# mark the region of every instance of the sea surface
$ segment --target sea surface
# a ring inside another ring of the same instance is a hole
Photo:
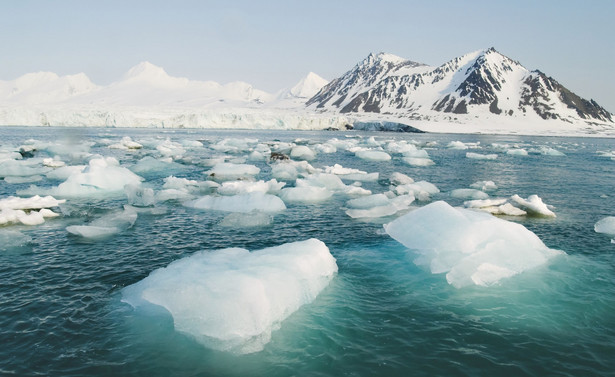
[[[343,210],[348,197],[336,195],[321,204],[290,204],[267,226],[235,228],[221,224],[228,213],[190,208],[174,200],[158,204],[149,212],[140,213],[133,227],[103,240],[85,240],[67,233],[66,226],[84,223],[127,204],[127,197],[70,199],[56,211],[63,215],[36,226],[12,225],[0,227],[0,232],[16,230],[32,239],[21,245],[0,245],[0,375],[41,376],[374,376],[615,376],[615,245],[609,236],[594,232],[594,223],[607,216],[615,216],[615,161],[604,152],[615,151],[615,139],[436,134],[340,132],[241,131],[133,129],[85,129],[0,127],[0,148],[17,150],[35,140],[58,147],[33,152],[33,158],[58,155],[69,164],[83,164],[94,154],[116,157],[122,166],[131,167],[145,156],[160,157],[155,141],[201,141],[204,146],[187,148],[171,168],[142,174],[149,186],[158,191],[169,175],[205,181],[204,159],[222,154],[209,147],[222,139],[257,139],[261,142],[277,140],[312,145],[334,138],[368,143],[407,140],[426,149],[436,165],[412,167],[393,154],[392,161],[364,161],[345,149],[319,154],[309,163],[317,168],[336,164],[380,174],[380,180],[361,184],[374,193],[389,191],[387,179],[393,171],[435,184],[441,192],[431,198],[462,206],[464,200],[451,197],[450,192],[482,180],[493,180],[498,187],[491,197],[529,196],[535,194],[554,209],[557,217],[505,217],[533,231],[548,247],[566,252],[543,265],[489,286],[453,287],[442,274],[434,274],[414,263],[415,254],[383,232],[383,225],[400,215],[368,220],[352,219]],[[198,251],[237,247],[253,250],[311,238],[323,241],[337,261],[339,272],[319,296],[284,320],[260,353],[236,354],[208,349],[186,334],[175,331],[171,315],[141,315],[122,301],[122,289],[147,277],[154,270]],[[0,183],[0,200],[34,185],[42,188],[60,184],[43,176],[41,182]],[[532,153],[525,156],[507,155],[506,149],[538,150],[543,146],[562,152],[563,156]],[[125,150],[108,148],[126,135],[145,146],[140,150]],[[261,168],[257,179],[270,179],[269,161],[246,161]],[[495,160],[467,159],[466,152],[498,154]],[[471,142],[469,150],[447,148],[451,141]],[[246,157],[249,150],[225,151],[235,158]],[[429,203],[416,201],[413,208]]]

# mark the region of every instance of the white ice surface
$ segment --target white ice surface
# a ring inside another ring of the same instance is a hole
[[[283,321],[302,306],[311,303],[333,278],[338,270],[335,260],[324,243],[314,238],[305,241],[290,243],[251,252],[238,248],[199,252],[171,263],[166,267],[155,270],[148,277],[122,290],[122,300],[132,306],[146,311],[153,305],[165,308],[172,317],[175,330],[189,336],[209,348],[241,354],[261,351],[270,340],[272,332],[280,327]]]
[[[217,196],[207,195],[185,203],[186,206],[199,209],[212,210],[231,212],[248,213],[253,211],[268,212],[278,212],[287,209],[284,203],[279,197],[261,192],[250,192],[250,193],[228,196]]]
[[[417,254],[415,264],[428,267],[433,274],[446,273],[447,282],[458,288],[470,285],[488,286],[499,283],[502,279],[510,277],[546,263],[549,259],[563,252],[548,248],[536,235],[519,224],[503,220],[485,213],[459,208],[454,208],[444,202],[438,201],[410,212],[385,225],[385,231],[392,237]]]

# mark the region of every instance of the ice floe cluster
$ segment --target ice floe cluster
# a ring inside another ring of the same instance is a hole
[[[6,195],[0,198],[0,242],[3,248],[24,245],[32,240],[22,228],[43,224],[47,218],[56,217],[69,240],[94,242],[113,237],[121,238],[138,227],[140,213],[161,215],[176,209],[199,214],[216,211],[216,224],[224,230],[271,226],[290,210],[304,213],[306,218],[319,206],[334,206],[349,223],[374,222],[384,225],[386,233],[416,254],[416,263],[435,273],[446,273],[446,280],[455,287],[492,285],[542,264],[562,252],[547,248],[537,236],[521,225],[496,216],[537,216],[555,218],[554,209],[538,196],[503,192],[493,180],[479,180],[463,188],[429,181],[429,171],[446,165],[448,158],[460,158],[467,164],[478,167],[523,158],[567,158],[551,145],[523,144],[482,144],[478,142],[453,141],[445,145],[386,137],[354,135],[319,141],[305,139],[264,141],[250,137],[218,137],[181,139],[108,135],[94,142],[69,140],[63,143],[29,140],[18,146],[0,146],[0,175]],[[314,239],[254,251],[231,249],[199,252],[176,261],[123,290],[123,300],[142,311],[162,306],[172,317],[175,328],[211,348],[240,353],[260,351],[283,321],[302,306],[311,303],[334,277],[338,267],[326,244]],[[595,231],[615,236],[613,217],[596,222]],[[613,158],[612,151],[602,151],[600,157]],[[443,200],[457,203],[464,208],[452,207]]]

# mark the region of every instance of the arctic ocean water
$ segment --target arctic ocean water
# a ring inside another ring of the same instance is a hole
[[[315,167],[339,165],[380,173],[380,181],[362,183],[375,193],[388,191],[386,179],[394,170],[434,184],[442,191],[431,199],[461,205],[463,200],[450,197],[449,192],[481,180],[493,180],[498,186],[492,197],[537,195],[554,208],[557,218],[527,217],[505,218],[520,223],[539,236],[548,247],[566,252],[545,264],[490,286],[452,287],[442,274],[434,274],[414,264],[414,254],[383,232],[383,225],[397,216],[362,221],[348,217],[342,208],[347,199],[336,196],[318,204],[290,204],[267,226],[236,228],[221,224],[227,213],[189,208],[172,201],[159,204],[149,213],[141,213],[132,228],[100,241],[82,240],[67,233],[66,226],[83,223],[126,204],[126,198],[70,199],[62,208],[62,215],[37,226],[9,225],[0,230],[18,230],[32,239],[18,247],[0,246],[0,374],[64,376],[100,375],[195,376],[377,376],[439,375],[452,376],[598,376],[615,375],[615,246],[609,236],[594,232],[593,225],[602,218],[615,215],[615,161],[599,152],[615,150],[614,139],[507,136],[331,132],[20,128],[0,128],[0,147],[17,149],[29,139],[59,144],[64,153],[93,141],[87,152],[115,157],[128,168],[147,155],[159,157],[152,140],[202,140],[205,147],[187,149],[182,159],[168,170],[143,173],[147,183],[157,191],[169,175],[204,181],[202,159],[218,154],[207,146],[224,138],[252,138],[264,141],[323,142],[332,138],[360,137],[362,141],[413,140],[427,148],[434,166],[412,167],[395,157],[387,162],[364,161],[343,150],[320,154],[310,163]],[[285,319],[261,352],[240,355],[208,349],[186,335],[175,331],[172,318],[163,312],[143,316],[121,301],[121,289],[145,278],[152,271],[198,251],[237,247],[253,250],[316,237],[326,244],[337,261],[339,272],[315,300]],[[564,156],[540,155],[516,156],[497,151],[497,143],[529,149],[545,146],[564,152]],[[146,146],[138,151],[108,149],[109,142],[117,142],[125,135]],[[0,183],[0,200],[28,188],[31,183]],[[480,142],[477,149],[459,150],[446,148],[450,141]],[[499,154],[495,160],[466,159],[467,151]],[[262,168],[257,179],[270,179],[266,161],[250,162]],[[42,187],[59,184],[44,177],[35,185]],[[72,164],[82,163],[87,155],[74,154]],[[235,150],[234,157],[242,157],[248,152]],[[414,202],[413,208],[427,203]]]

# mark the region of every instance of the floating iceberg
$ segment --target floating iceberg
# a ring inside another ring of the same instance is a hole
[[[496,154],[482,154],[471,152],[467,152],[466,154],[466,158],[472,159],[485,160],[493,160],[497,159],[498,155]]]
[[[251,192],[251,193],[229,196],[205,196],[193,201],[186,202],[185,205],[193,208],[214,210],[230,212],[248,213],[253,211],[268,212],[278,212],[287,209],[284,203],[279,197],[261,192]]]
[[[511,198],[511,200],[524,210],[531,214],[539,216],[552,217],[556,217],[555,213],[552,212],[548,207],[542,200],[541,198],[536,195],[532,195],[525,199],[521,198],[520,196],[515,194]]]
[[[362,149],[356,151],[355,154],[358,158],[368,161],[382,162],[391,160],[391,156],[387,153],[383,151],[379,150],[370,150]]]
[[[454,208],[442,201],[438,201],[411,212],[384,226],[385,230],[390,236],[418,254],[415,264],[427,266],[433,274],[446,273],[447,282],[458,288],[470,285],[489,286],[497,283],[502,279],[516,275],[545,263],[551,258],[564,252],[549,248],[533,233],[521,225],[494,217],[488,214],[460,208]]]
[[[93,221],[88,225],[73,225],[66,228],[67,232],[73,235],[89,239],[100,239],[120,233],[132,227],[137,219],[138,215],[135,209],[130,206],[125,206],[123,211],[118,211],[104,216]]]
[[[610,236],[615,237],[615,216],[608,216],[598,221],[594,226],[594,228],[595,232],[600,233],[606,234]],[[615,238],[610,242],[615,243]]]
[[[253,165],[247,164],[222,163],[218,163],[210,170],[207,173],[209,176],[218,181],[232,180],[241,179],[251,178],[256,175],[260,172],[260,168]]]
[[[242,354],[261,351],[271,339],[271,333],[279,327],[283,321],[302,306],[311,303],[333,278],[338,270],[335,260],[324,243],[316,239],[310,239],[305,241],[290,243],[251,252],[238,248],[198,252],[154,271],[146,278],[122,290],[122,301],[146,311],[154,306],[164,307],[172,317],[175,329],[191,337],[208,348]]]

